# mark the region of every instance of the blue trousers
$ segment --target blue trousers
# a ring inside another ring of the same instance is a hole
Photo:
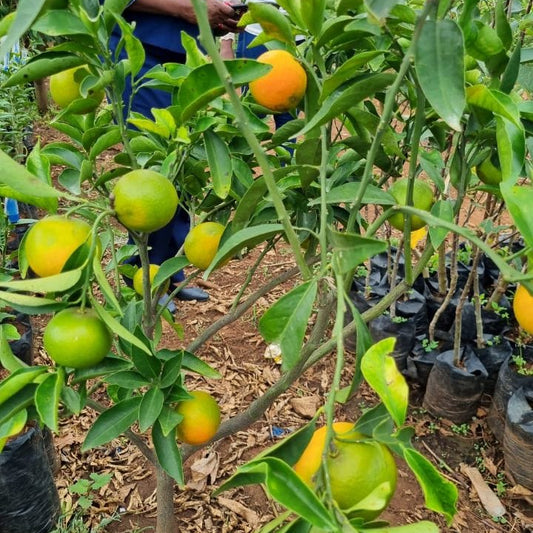
[[[190,227],[190,219],[187,211],[179,206],[173,218],[165,227],[149,234],[148,241],[150,263],[159,265],[170,258],[174,257],[183,244]],[[135,94],[132,104],[132,110],[141,113],[148,118],[152,118],[151,108],[164,108],[171,105],[171,93],[153,88],[142,88]],[[146,55],[145,62],[139,74],[140,77],[156,65],[167,62],[185,63],[185,55],[176,53],[144,44]],[[123,94],[123,102],[128,103],[132,93],[130,80],[128,76]],[[178,283],[184,280],[184,274],[181,270],[172,277],[172,283]],[[140,256],[135,256],[126,261],[131,264],[140,265]],[[111,47],[115,51],[118,39],[111,39]],[[120,58],[126,58],[126,54],[122,51]],[[129,285],[131,280],[125,280]],[[133,242],[130,236],[129,243]]]

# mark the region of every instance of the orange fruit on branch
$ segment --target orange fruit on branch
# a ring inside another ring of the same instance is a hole
[[[80,91],[82,80],[88,72],[85,66],[79,66],[59,72],[50,76],[49,85],[51,98],[58,107],[62,109],[66,107],[76,100],[84,98]],[[86,111],[94,110],[100,105],[105,95],[104,90],[98,90],[86,97],[94,101],[94,105],[87,106]]]
[[[152,232],[162,228],[172,220],[178,205],[178,196],[174,185],[163,175],[155,171],[144,169],[138,169],[126,173],[117,180],[112,193],[113,206],[118,220],[129,230],[140,232]]]
[[[220,426],[221,416],[219,407],[215,399],[208,393],[204,391],[193,391],[189,393],[193,398],[180,401],[176,408],[176,412],[184,417],[177,427],[177,438],[182,442],[193,445],[200,445],[205,443],[212,439]]]
[[[341,509],[346,510],[351,509],[379,488],[379,497],[372,508],[352,511],[349,516],[361,517],[366,521],[375,520],[387,506],[395,491],[397,479],[397,466],[391,453],[385,445],[371,440],[353,430],[354,425],[346,422],[340,422],[333,425],[334,432],[333,447],[328,453],[325,467],[329,476],[332,496]],[[317,430],[300,458],[293,468],[305,482],[313,486],[316,482],[314,477],[320,466],[325,443],[326,426]]]
[[[54,315],[45,328],[43,338],[44,347],[49,355],[57,364],[78,369],[91,367],[102,361],[108,353],[112,344],[112,336],[110,331],[94,310],[89,308],[82,309],[78,307],[71,307],[63,310]]]
[[[142,296],[144,295],[143,284],[143,269],[141,266],[135,273],[133,279],[133,287],[136,293]],[[150,285],[153,285],[153,280],[160,267],[159,265],[153,264],[149,264],[149,273]],[[166,293],[170,285],[170,280],[167,280],[163,285],[165,289],[161,291]]]
[[[196,267],[202,270],[207,269],[213,260],[217,252],[221,238],[225,228],[222,224],[215,222],[204,222],[195,226],[187,235],[184,242],[184,252],[187,259]]]
[[[52,215],[39,220],[29,230],[24,241],[24,248],[27,261],[30,268],[38,277],[43,277],[60,274],[71,255],[82,246],[86,246],[88,253],[91,243],[91,226],[83,220],[57,215]]]
[[[284,50],[270,50],[260,55],[256,61],[267,64],[273,67],[268,73],[249,83],[251,93],[257,103],[273,111],[280,112],[288,111],[296,107],[302,99],[306,91],[307,85],[307,75],[300,63],[288,52]]]
[[[533,297],[526,288],[525,286],[519,285],[515,293],[513,304],[513,309],[515,317],[520,327],[526,332],[531,335],[533,335]]]

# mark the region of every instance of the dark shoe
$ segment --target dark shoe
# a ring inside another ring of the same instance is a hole
[[[177,310],[176,306],[168,294],[161,296],[158,302],[159,305],[162,306],[166,307],[167,310],[172,314]]]
[[[186,301],[191,301],[195,300],[200,301],[207,301],[209,298],[209,294],[203,290],[197,287],[185,287],[178,292],[175,297],[179,300]]]

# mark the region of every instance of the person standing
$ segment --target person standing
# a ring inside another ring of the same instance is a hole
[[[126,21],[135,23],[134,35],[141,41],[145,50],[145,62],[138,75],[140,77],[156,65],[169,62],[178,63],[185,63],[186,53],[181,41],[181,31],[185,32],[191,36],[197,38],[199,30],[191,0],[132,0],[122,15]],[[181,247],[190,228],[189,212],[178,206],[175,216],[165,227],[150,234],[148,240],[150,264],[159,264],[175,256]],[[171,105],[171,96],[168,92],[150,87],[142,87],[134,94],[130,109],[151,118],[151,108],[165,108]],[[221,0],[205,0],[211,27],[218,33],[232,32],[237,31],[238,16],[230,6]],[[198,287],[184,287],[177,295],[177,299],[204,301],[210,296]],[[129,102],[132,95],[131,80],[127,79],[123,95],[123,102]],[[118,28],[113,32],[110,44],[113,51],[117,52],[120,35]],[[181,282],[186,278],[181,270],[173,276],[172,282],[176,284]],[[126,58],[125,50],[119,50],[119,59]],[[134,264],[139,264],[139,259],[137,255],[130,261]],[[176,308],[171,301],[167,306],[172,311]]]

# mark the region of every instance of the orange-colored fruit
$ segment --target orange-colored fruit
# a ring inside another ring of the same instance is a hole
[[[209,393],[202,391],[193,391],[189,393],[193,398],[180,401],[176,408],[176,412],[184,417],[177,427],[177,437],[182,442],[193,445],[200,445],[205,443],[212,439],[216,433],[220,424],[221,417],[219,407],[216,401]]]
[[[322,455],[325,443],[327,427],[323,426],[315,431],[311,439],[306,448],[293,468],[308,485],[312,485],[313,477],[317,472],[322,461]],[[353,430],[354,424],[350,422],[337,422],[333,423],[333,431],[338,436]]]
[[[93,309],[86,308],[72,307],[59,312],[50,320],[45,329],[43,337],[43,342],[45,349],[49,355],[57,364],[78,369],[91,367],[103,360],[110,350],[112,343],[112,336],[108,328]]]
[[[426,211],[430,211],[434,200],[434,194],[430,185],[419,179],[415,179],[413,191],[413,207]],[[404,206],[407,205],[407,194],[409,178],[400,178],[393,183],[388,192],[394,197],[398,205]],[[389,218],[390,225],[402,232],[404,228],[404,215],[401,213],[396,213]],[[411,216],[411,229],[415,231],[425,226],[426,222],[420,217],[416,216]]]
[[[50,94],[52,99],[58,107],[62,109],[66,107],[76,100],[84,98],[80,91],[80,86],[83,79],[88,72],[85,66],[78,66],[52,75],[49,82]],[[88,111],[96,109],[103,99],[105,95],[104,90],[99,90],[87,97],[95,103],[87,106],[83,111]]]
[[[139,169],[128,172],[118,179],[112,192],[113,203],[117,218],[129,230],[140,232],[153,232],[163,227],[171,221],[176,211],[178,204],[178,197],[175,187],[166,177],[155,171],[144,169]]]
[[[260,55],[256,61],[272,65],[272,69],[265,75],[249,83],[251,93],[257,103],[273,111],[282,112],[291,110],[299,104],[305,94],[307,86],[307,76],[303,67],[289,52],[282,50],[270,50]]]
[[[188,233],[184,242],[184,252],[187,259],[196,267],[202,270],[207,269],[217,253],[220,241],[225,228],[222,224],[215,222],[205,222],[197,225]]]
[[[350,517],[360,517],[367,521],[375,520],[387,506],[395,491],[397,479],[397,468],[393,456],[386,446],[380,443],[368,440],[362,435],[352,430],[354,425],[345,422],[343,426],[337,426],[336,434],[333,440],[333,448],[329,451],[325,466],[328,472],[332,496],[341,509],[346,510],[350,509]],[[307,482],[314,477],[314,472],[309,479],[309,473],[320,465],[325,439],[325,428],[319,428],[318,436],[313,438],[300,459],[294,468]],[[359,510],[356,505],[372,494],[373,503],[366,508],[363,504]],[[303,457],[304,465],[300,464]],[[377,489],[378,495],[374,493]]]
[[[90,242],[91,226],[83,220],[57,215],[53,215],[44,218],[36,222],[29,230],[24,241],[24,250],[29,267],[37,276],[42,277],[58,274],[62,271],[69,258],[79,247],[85,246],[89,252]]]
[[[533,335],[533,297],[523,285],[519,285],[515,293],[513,304],[513,309],[515,317],[520,327],[526,332],[531,335]]]
[[[135,292],[141,296],[145,295],[144,294],[143,287],[143,270],[141,266],[135,273],[133,279],[133,285]],[[150,284],[152,285],[154,278],[160,267],[159,265],[154,264],[150,264],[149,269],[149,274]],[[164,288],[161,292],[167,292],[170,285],[170,280],[168,280],[163,284]]]

